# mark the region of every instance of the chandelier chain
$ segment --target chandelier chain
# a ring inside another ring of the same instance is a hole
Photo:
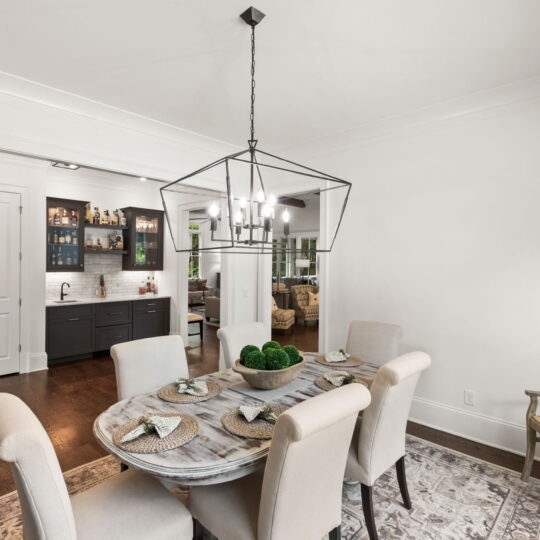
[[[251,98],[250,121],[250,125],[251,141],[253,142],[255,139],[255,129],[254,125],[255,119],[255,27],[253,24],[252,28],[251,39]]]

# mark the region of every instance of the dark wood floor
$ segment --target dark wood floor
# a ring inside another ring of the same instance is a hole
[[[0,377],[0,391],[15,394],[28,404],[43,424],[51,438],[63,471],[70,469],[106,455],[93,437],[92,426],[95,419],[101,412],[117,401],[113,360],[107,355],[99,357],[53,366],[49,370],[26,374]],[[517,470],[521,470],[523,459],[518,456],[417,424],[409,423],[408,431],[417,436],[480,458]],[[216,335],[216,328],[205,324],[204,342],[197,336],[189,337],[187,356],[191,376],[198,376],[216,371],[218,367],[219,344]],[[305,351],[317,351],[318,329],[314,326],[297,326],[291,335],[276,334],[272,336],[283,345],[292,344]],[[0,496],[15,489],[7,466],[0,462]],[[536,463],[533,475],[540,478],[540,466]]]

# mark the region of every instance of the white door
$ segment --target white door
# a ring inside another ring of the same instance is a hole
[[[20,268],[20,195],[0,191],[0,375],[19,372],[19,324]]]

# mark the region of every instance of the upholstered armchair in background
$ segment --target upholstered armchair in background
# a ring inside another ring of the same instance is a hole
[[[525,390],[525,394],[530,397],[530,403],[526,415],[527,441],[527,446],[525,462],[521,478],[523,481],[527,481],[531,473],[535,455],[536,442],[540,440],[538,434],[540,431],[540,418],[537,414],[538,397],[540,396],[540,391]]]
[[[319,305],[318,300],[316,304],[310,305],[309,300],[309,293],[318,294],[319,288],[312,285],[293,285],[291,288],[292,301],[296,316],[296,318],[304,321],[304,325],[308,321],[319,321]]]

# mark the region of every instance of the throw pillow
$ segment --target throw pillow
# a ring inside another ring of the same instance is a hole
[[[206,290],[206,286],[207,280],[205,279],[199,279],[198,282],[198,290],[200,291],[204,291]]]
[[[319,305],[319,293],[315,293],[308,291],[308,305],[311,306]]]
[[[198,279],[194,278],[190,278],[188,281],[188,290],[189,292],[193,292],[199,290],[198,287]]]
[[[272,297],[272,312],[273,312],[279,309],[276,303],[275,298]]]

